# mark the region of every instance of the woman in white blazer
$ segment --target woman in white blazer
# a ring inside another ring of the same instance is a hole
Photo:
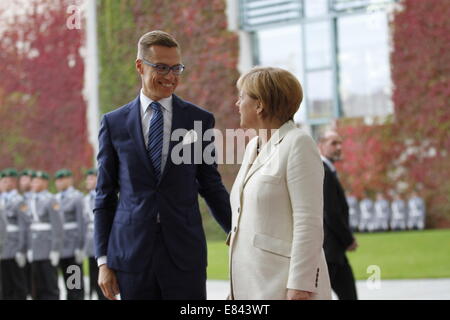
[[[296,126],[292,119],[303,98],[302,88],[298,80],[290,72],[276,68],[254,68],[239,79],[237,84],[240,94],[237,104],[241,117],[241,127],[255,130],[256,137],[251,140],[247,146],[241,167],[231,191],[232,221],[232,229],[229,240],[229,253],[231,293],[230,299],[272,299],[283,300],[332,299],[328,272],[323,249],[323,185],[324,169],[318,150],[312,138]]]

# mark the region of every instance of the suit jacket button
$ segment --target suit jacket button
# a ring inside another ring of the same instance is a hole
[[[237,212],[240,213],[240,207],[238,207]]]
[[[233,232],[236,232],[237,229],[236,225],[233,230]]]

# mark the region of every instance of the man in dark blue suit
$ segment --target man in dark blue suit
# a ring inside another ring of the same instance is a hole
[[[342,160],[342,139],[336,131],[332,130],[326,130],[319,138],[319,148],[324,166],[324,183],[323,187],[324,193],[324,244],[323,246],[329,272],[331,287],[340,300],[357,300],[357,292],[353,272],[346,255],[346,251],[356,251],[358,244],[350,228],[349,213],[349,207],[346,199],[345,192],[339,180],[337,172],[334,163]]]
[[[198,193],[205,199],[213,215],[227,234],[231,227],[231,212],[228,193],[223,185],[215,163],[204,161],[194,161],[194,156],[203,155],[204,151],[211,150],[211,141],[203,141],[203,132],[214,127],[214,118],[212,114],[173,95],[184,67],[181,63],[180,47],[172,36],[162,31],[153,31],[143,35],[139,41],[136,68],[142,78],[142,89],[140,95],[133,101],[103,116],[99,134],[98,177],[96,192],[94,227],[96,256],[99,266],[99,285],[107,298],[114,300],[119,292],[122,299],[206,299],[206,273],[207,257],[206,242],[198,202]],[[181,135],[174,133],[187,132],[179,139],[173,139]],[[181,142],[183,147],[180,153],[178,147]],[[202,132],[196,132],[199,124]],[[175,157],[183,157],[182,163]]]

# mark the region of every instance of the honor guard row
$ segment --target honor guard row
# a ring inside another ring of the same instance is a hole
[[[347,201],[349,205],[349,213],[350,225],[353,231],[368,232],[394,230],[423,230],[425,227],[425,222],[426,212],[424,200],[418,196],[417,192],[413,192],[407,201],[403,200],[399,195],[394,196],[392,203],[386,199],[383,194],[378,192],[376,202],[367,197],[360,201],[353,195],[347,196]]]
[[[90,285],[90,298],[95,290],[100,300],[104,298],[97,284],[98,269],[95,263],[93,248],[93,200],[95,196],[96,177],[97,173],[95,169],[91,169],[86,172],[86,187],[89,192],[86,196],[74,188],[73,173],[69,170],[63,169],[56,172],[54,176],[57,195],[48,192],[49,174],[43,171],[25,170],[19,173],[14,169],[7,169],[0,172],[0,219],[1,289],[2,299],[26,299],[28,295],[37,300],[55,300],[61,298],[58,283],[58,268],[64,278],[68,300],[82,300],[85,296],[84,291],[83,262],[85,257],[89,257]]]

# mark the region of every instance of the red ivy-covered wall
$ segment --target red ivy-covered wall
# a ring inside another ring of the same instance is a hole
[[[377,191],[382,191],[386,192],[394,188],[393,180],[389,178],[388,174],[393,168],[393,162],[399,152],[399,148],[395,141],[389,137],[390,132],[393,128],[389,125],[379,125],[367,126],[357,121],[340,121],[338,129],[343,138],[343,153],[344,157],[343,161],[337,164],[339,168],[344,174],[340,175],[346,186],[347,191],[354,193],[357,197],[362,198],[366,192],[373,198]]]
[[[412,185],[421,186],[430,208],[430,224],[445,226],[450,226],[450,54],[450,2],[446,0],[404,0],[402,4],[404,9],[396,14],[394,22],[392,26],[393,30],[392,77],[394,85],[393,99],[395,107],[396,121],[393,134],[407,142],[407,155],[402,163],[406,170],[405,180]]]
[[[428,209],[427,226],[432,227],[450,227],[450,37],[450,0],[402,0],[400,4],[400,9],[395,12],[391,25],[393,50],[391,56],[392,81],[394,86],[393,99],[395,110],[394,118],[390,124],[368,127],[363,125],[345,122],[340,123],[340,131],[345,138],[344,149],[347,159],[340,165],[344,173],[346,186],[360,194],[364,191],[400,191],[407,197],[411,190],[418,189],[426,201]],[[397,188],[402,182],[407,188]]]
[[[22,12],[11,18],[10,12],[1,11],[0,64],[1,68],[0,79],[0,168],[10,167],[46,170],[53,173],[62,167],[72,169],[79,178],[81,169],[93,166],[93,151],[87,139],[86,103],[82,97],[84,70],[84,63],[80,52],[84,39],[84,29],[68,30],[66,23],[69,16],[67,9],[75,1],[63,0],[31,0],[24,2],[19,1]]]

